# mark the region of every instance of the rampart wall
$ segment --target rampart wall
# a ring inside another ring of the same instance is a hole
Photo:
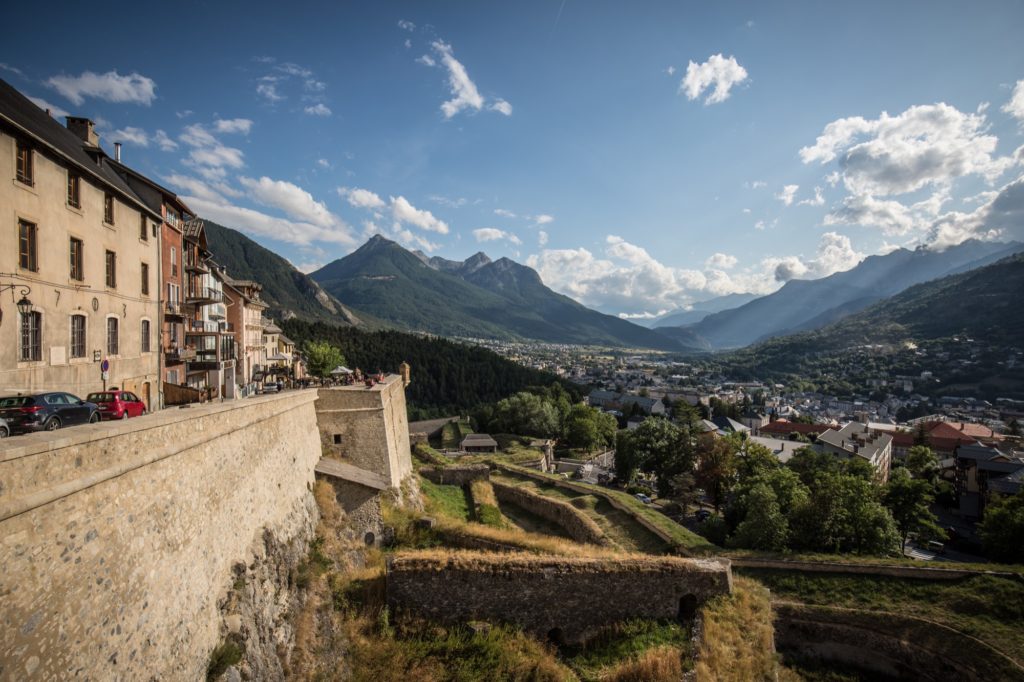
[[[609,541],[597,523],[569,503],[554,499],[534,492],[528,489],[492,480],[491,484],[496,496],[500,502],[508,502],[518,506],[559,526],[575,541],[599,545],[609,545]]]
[[[461,486],[476,480],[485,480],[489,478],[490,468],[485,464],[473,464],[471,465],[456,465],[432,467],[423,467],[419,470],[419,474],[431,482],[438,484],[457,485]]]
[[[7,680],[46,679],[203,679],[210,653],[231,629],[246,642],[251,675],[257,679],[282,678],[282,664],[275,651],[288,651],[289,569],[304,556],[318,514],[311,493],[315,465],[321,454],[314,404],[316,391],[302,391],[241,401],[162,411],[143,418],[7,439],[0,446],[0,678]],[[221,612],[230,603],[239,613]]]
[[[478,620],[509,623],[559,642],[575,643],[584,641],[603,627],[632,618],[668,619],[691,618],[703,602],[712,597],[732,592],[729,561],[687,559],[676,557],[624,557],[620,559],[563,558],[474,552],[448,553],[426,552],[400,554],[388,559],[387,595],[390,608],[411,612],[439,622],[456,623]]]

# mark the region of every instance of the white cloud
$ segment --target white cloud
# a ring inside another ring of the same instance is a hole
[[[749,214],[752,212],[750,208],[744,208],[740,211],[745,214]]]
[[[711,269],[730,269],[736,266],[738,259],[734,256],[718,252],[714,254],[705,261],[705,267]]]
[[[498,112],[506,116],[511,116],[512,112],[512,105],[503,99],[499,98],[489,106],[490,110]]]
[[[670,76],[674,75],[676,71],[676,67],[671,65],[665,69],[665,73],[666,73]]]
[[[538,231],[538,245],[542,247],[548,243],[549,239],[549,234],[543,230]]]
[[[436,61],[431,56],[427,54],[423,54],[414,61],[429,67],[433,67],[436,66]]]
[[[193,177],[175,173],[162,177],[167,183],[183,192],[187,192],[194,196],[209,202],[214,203],[224,204],[228,203],[225,197],[219,192],[208,184],[198,179]]]
[[[239,177],[239,183],[248,190],[248,195],[254,200],[266,206],[279,209],[295,220],[311,224],[321,228],[348,233],[348,226],[338,217],[331,213],[323,202],[315,200],[309,192],[294,184],[286,181],[276,180],[264,176],[258,179]]]
[[[406,49],[411,49],[412,45],[412,43],[411,39],[407,39],[404,41],[404,45]]]
[[[21,76],[23,75],[23,72],[19,69],[15,67],[9,65],[5,63],[0,63],[0,70],[3,70],[11,72]]]
[[[767,181],[756,180],[745,184],[748,187],[754,189],[759,189],[767,187]]]
[[[822,188],[816,186],[814,189],[814,196],[815,197],[799,201],[797,205],[820,206],[824,205],[825,201]]]
[[[86,71],[78,76],[61,75],[52,77],[46,81],[47,85],[60,93],[75,105],[81,105],[89,97],[117,103],[133,103],[149,106],[155,98],[156,83],[151,79],[135,72],[122,76],[115,70],[102,74]]]
[[[494,210],[494,213],[502,217],[511,218],[515,218],[517,217],[515,213],[506,209],[500,208]]]
[[[257,93],[272,103],[276,103],[285,99],[285,97],[278,92],[276,83],[267,81],[257,85]]]
[[[192,110],[187,109],[185,110],[176,112],[176,117],[180,119],[186,118],[190,116],[194,113]]]
[[[305,107],[304,111],[306,114],[323,117],[327,117],[332,114],[332,110],[323,103],[317,103],[317,104]]]
[[[451,198],[439,195],[432,195],[427,198],[432,202],[451,208],[461,208],[469,203],[465,197]]]
[[[413,22],[403,19],[398,21],[398,27],[403,30],[411,32],[415,30],[416,26]]]
[[[233,227],[251,235],[298,245],[307,245],[314,241],[326,242],[348,246],[354,245],[355,241],[347,230],[327,228],[309,223],[271,216],[256,210],[227,203],[214,201],[198,196],[184,196],[183,200],[200,215],[221,224]]]
[[[848,224],[878,227],[885,235],[902,235],[923,226],[910,209],[898,201],[878,199],[870,195],[850,195],[844,199],[841,206],[824,217],[823,224],[828,225]]]
[[[145,147],[149,147],[149,138],[147,134],[143,129],[130,126],[112,132],[113,141],[120,142],[127,142],[138,146]]]
[[[842,177],[839,171],[834,171],[825,176],[826,182],[833,188],[837,186]]]
[[[784,186],[781,192],[775,197],[786,206],[790,206],[794,202],[795,195],[799,188],[799,185],[793,184]]]
[[[418,209],[413,206],[402,196],[390,197],[393,218],[397,222],[412,225],[428,231],[444,234],[449,234],[449,227],[445,222],[438,219],[429,211]]]
[[[158,147],[163,151],[172,151],[178,148],[177,142],[170,138],[165,131],[158,129],[154,135],[153,140]]]
[[[440,248],[440,244],[431,241],[424,236],[413,232],[396,223],[389,228],[379,226],[371,221],[364,222],[363,238],[367,239],[377,234],[390,238],[410,249],[420,249],[429,253]]]
[[[319,167],[326,169],[331,169],[331,164],[326,158],[320,158],[315,161]]]
[[[309,274],[323,267],[325,263],[321,261],[307,261],[293,266],[304,274]]]
[[[189,154],[190,162],[195,165],[202,166],[240,168],[244,165],[243,154],[241,150],[223,145],[201,124],[193,124],[185,128],[179,139],[192,148]]]
[[[552,223],[554,221],[554,217],[550,215],[544,214],[539,214],[532,217],[536,225],[544,225]]]
[[[38,106],[45,111],[49,109],[51,116],[59,118],[69,116],[69,112],[61,107],[50,103],[44,99],[37,97],[29,96],[28,99],[29,99]]]
[[[512,233],[496,228],[481,228],[473,230],[473,234],[477,242],[484,242],[502,240],[506,240],[513,244],[519,245],[522,243],[519,237]]]
[[[435,41],[431,44],[440,57],[449,74],[449,85],[453,98],[443,103],[441,108],[446,118],[451,118],[464,109],[480,110],[483,106],[485,100],[480,94],[475,84],[469,77],[464,65],[453,57],[452,46],[441,41]]]
[[[765,230],[766,226],[764,221],[762,220],[758,220],[760,221],[755,222],[754,227],[756,229],[760,231],[761,231]]]
[[[991,240],[995,239],[1019,241],[1024,239],[1024,176],[1020,176],[1002,187],[993,198],[970,213],[953,211],[940,216],[930,226],[927,240],[930,246],[940,250],[960,243],[968,239]]]
[[[822,234],[815,257],[808,259],[798,256],[772,257],[764,259],[763,264],[766,270],[771,271],[776,281],[784,282],[794,279],[812,279],[824,277],[840,271],[850,270],[864,258],[864,254],[854,250],[849,238],[833,231]]]
[[[733,56],[726,58],[721,54],[713,55],[705,62],[700,64],[690,61],[680,87],[690,101],[700,97],[704,91],[714,86],[714,88],[704,101],[705,105],[720,103],[725,101],[730,95],[731,88],[747,79],[748,75],[746,70],[739,64]]]
[[[249,135],[253,121],[245,118],[236,118],[232,119],[217,119],[214,124],[214,130],[218,133],[239,133],[245,135]]]
[[[1018,80],[1014,88],[1010,100],[1000,109],[1024,123],[1024,80]]]
[[[379,209],[385,207],[385,203],[380,196],[373,192],[365,189],[339,187],[338,194],[347,199],[348,203],[357,208],[368,209]]]
[[[944,103],[913,106],[895,117],[883,112],[878,119],[870,120],[859,117],[839,119],[828,124],[812,146],[803,147],[799,153],[804,163],[838,161],[846,189],[855,194],[889,195],[909,193],[930,186],[944,186],[965,175],[977,174],[992,183],[1013,163],[1012,159],[993,157],[998,139],[989,133],[984,114],[964,113]]]

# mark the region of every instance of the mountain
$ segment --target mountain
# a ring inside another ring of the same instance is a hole
[[[1024,395],[1024,365],[1006,362],[1024,338],[1024,309],[1018,299],[1024,288],[1024,253],[1017,254],[966,272],[918,284],[821,329],[775,338],[719,357],[732,376],[776,379],[827,380],[842,376],[867,378],[890,375],[919,373],[918,363],[950,382],[954,392],[973,390],[964,386],[994,386],[993,395]],[[911,344],[936,346],[922,358],[917,357]],[[955,339],[975,339],[981,343],[965,348]]]
[[[695,324],[711,314],[738,307],[758,298],[758,294],[736,293],[721,296],[699,302],[694,303],[689,310],[679,310],[673,311],[647,321],[643,324],[651,328],[680,327]]]
[[[920,248],[913,250],[899,249],[883,256],[869,256],[853,269],[816,280],[791,280],[775,293],[755,299],[737,308],[712,314],[686,328],[709,342],[716,349],[736,348],[777,336],[816,328],[861,310],[880,300],[900,292],[916,284],[990,263],[1011,253],[1024,249],[1024,245],[987,242],[971,240],[941,252]]]
[[[313,279],[297,270],[285,259],[261,246],[238,231],[204,219],[205,228],[209,249],[212,253],[214,262],[223,267],[229,276],[235,279],[256,281],[262,285],[261,299],[269,306],[268,314],[279,319],[302,318],[300,319],[327,321],[340,325],[360,325],[367,322],[356,315],[342,303],[322,289]]]
[[[354,252],[325,266],[311,275],[325,290],[354,308],[399,328],[450,336],[537,340],[555,343],[589,344],[678,351],[682,349],[677,341],[616,317],[596,312],[546,287],[534,270],[505,258],[492,262],[485,254],[479,253],[460,263],[437,258],[425,259],[378,235]]]

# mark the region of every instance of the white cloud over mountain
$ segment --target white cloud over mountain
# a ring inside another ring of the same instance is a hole
[[[496,228],[488,228],[473,229],[473,234],[477,242],[483,242],[504,240],[516,245],[522,244],[520,238],[514,234],[510,232]]]

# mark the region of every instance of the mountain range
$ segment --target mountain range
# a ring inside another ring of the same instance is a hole
[[[970,240],[940,252],[919,247],[915,250],[899,249],[886,255],[870,256],[852,269],[815,280],[791,280],[776,292],[750,301],[739,307],[711,314],[683,329],[708,342],[713,349],[739,348],[770,338],[823,327],[917,284],[945,276],[978,268],[1024,249],[1024,244],[989,242]]]
[[[365,313],[395,328],[451,336],[543,341],[554,343],[601,345],[679,351],[685,348],[676,340],[622,319],[594,311],[544,285],[536,271],[506,258],[492,261],[481,252],[461,262],[414,253],[379,235],[352,253],[310,274],[327,293],[361,313]]]

